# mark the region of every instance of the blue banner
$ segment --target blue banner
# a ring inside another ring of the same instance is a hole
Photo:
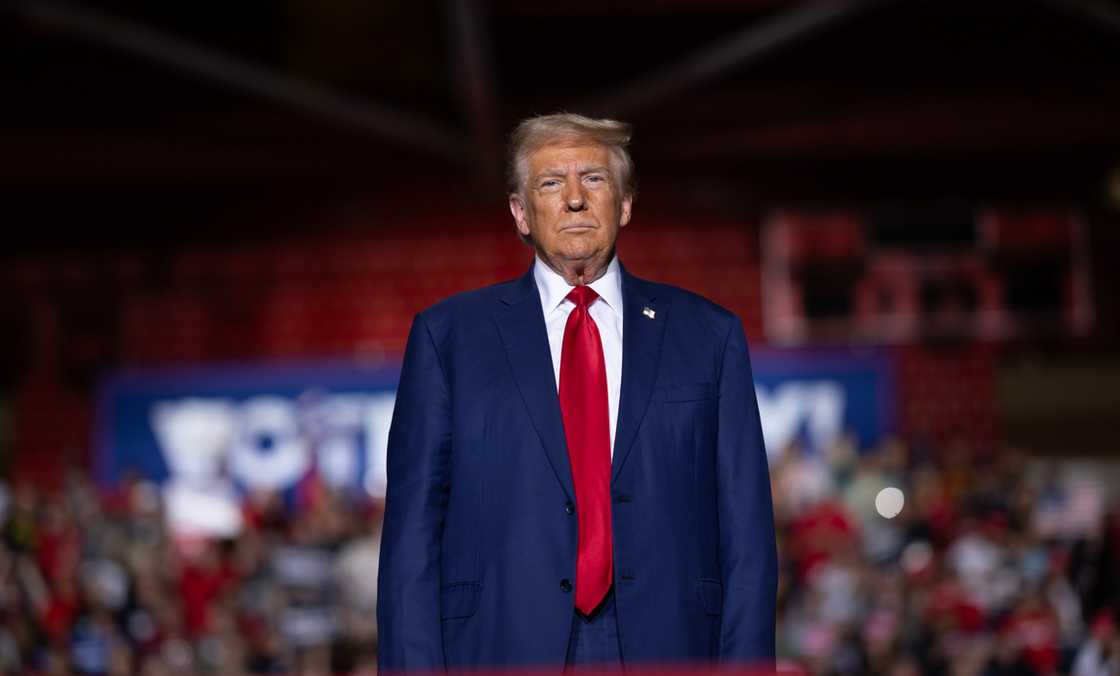
[[[118,374],[105,382],[99,394],[99,441],[96,455],[98,479],[104,484],[115,484],[129,475],[156,481],[162,486],[172,521],[178,520],[182,531],[235,532],[240,524],[236,504],[246,492],[269,491],[289,495],[310,476],[334,490],[383,497],[385,484],[385,449],[399,371],[398,364],[370,368],[357,362],[327,362],[216,366]]]
[[[764,435],[769,455],[774,456],[795,441],[812,450],[818,450],[843,433],[852,434],[862,448],[867,448],[897,428],[895,412],[896,390],[892,360],[888,353],[877,350],[787,350],[753,349],[752,364]]]
[[[385,487],[385,451],[399,370],[396,361],[373,368],[355,362],[327,362],[216,366],[118,374],[102,385],[99,406],[98,478],[110,485],[130,475],[153,480],[162,486],[173,521],[178,518],[183,530],[235,532],[239,524],[236,503],[247,493],[261,490],[288,494],[311,476],[332,489],[382,499]],[[782,351],[761,349],[751,353],[767,451],[773,456],[795,441],[816,449],[843,433],[852,433],[865,448],[893,429],[894,385],[888,355],[845,351]]]

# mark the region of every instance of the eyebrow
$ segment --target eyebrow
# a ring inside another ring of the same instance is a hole
[[[536,174],[535,178],[548,177],[560,177],[564,176],[568,173],[562,169],[554,167],[549,167]],[[581,175],[600,172],[608,172],[609,168],[605,165],[590,165],[592,166],[581,167],[578,173]]]

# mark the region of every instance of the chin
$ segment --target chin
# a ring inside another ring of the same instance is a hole
[[[578,247],[571,247],[566,249],[562,252],[562,256],[569,260],[585,260],[593,257],[599,252],[598,248],[591,246],[580,246]]]

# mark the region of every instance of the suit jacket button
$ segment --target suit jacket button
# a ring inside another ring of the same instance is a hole
[[[569,579],[565,579],[560,580],[560,588],[563,592],[568,593],[572,591],[572,585]]]
[[[565,504],[564,508],[566,513],[570,515],[575,513],[575,505],[570,501]]]

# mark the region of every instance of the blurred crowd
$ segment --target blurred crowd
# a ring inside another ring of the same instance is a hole
[[[1086,676],[1120,674],[1120,635],[1114,623],[1120,606],[1120,510],[1102,481],[1078,479],[1009,451],[981,464],[963,444],[926,450],[890,440],[863,452],[844,438],[823,451],[807,452],[794,445],[771,462],[782,571],[779,598],[778,648],[784,667],[797,674],[902,676],[934,674],[993,676],[1067,674]],[[60,492],[45,494],[23,483],[0,487],[0,674],[373,674],[377,658],[375,616],[379,507],[365,499],[335,494],[315,484],[296,495],[265,493],[246,496],[243,533],[230,541],[175,535],[167,529],[159,486],[136,478],[109,492],[98,490],[86,476],[73,472]],[[884,499],[883,488],[898,489],[905,503]]]
[[[0,674],[87,674],[161,676],[173,674],[329,674],[376,672],[376,581],[378,565],[380,510],[368,502],[350,500],[315,485],[293,497],[269,492],[246,496],[242,531],[235,539],[220,540],[172,534],[167,527],[158,486],[134,479],[113,492],[98,491],[86,477],[73,473],[60,493],[45,496],[25,484],[4,491],[3,545],[0,549]]]
[[[779,597],[779,654],[811,674],[912,676],[922,674],[1005,676],[1064,674],[1087,676],[1120,675],[1120,642],[1114,621],[1120,602],[1120,513],[1103,480],[1077,477],[1056,464],[1029,463],[1023,455],[1010,449],[984,461],[962,443],[935,448],[910,447],[894,439],[861,454],[848,439],[815,454],[789,447],[771,466],[782,570]],[[905,503],[900,514],[890,498],[900,491]]]

